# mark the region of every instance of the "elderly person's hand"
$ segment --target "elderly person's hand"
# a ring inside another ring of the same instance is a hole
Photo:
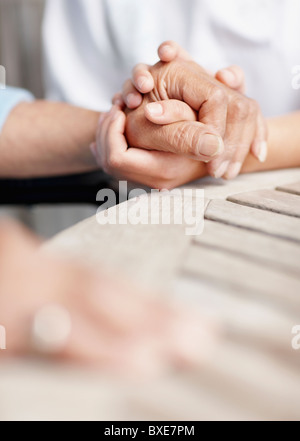
[[[197,141],[197,132],[203,130],[203,125],[196,124],[198,113],[185,103],[177,100],[165,100],[159,103],[163,110],[163,115],[155,115],[144,102],[144,106],[133,113],[131,117],[131,126],[133,130],[127,130],[128,137],[137,148],[128,148],[128,143],[124,136],[125,128],[125,116],[120,110],[124,109],[125,100],[132,109],[138,107],[142,101],[141,95],[130,80],[125,85],[123,94],[117,94],[112,101],[115,105],[111,112],[101,118],[98,130],[96,143],[92,144],[91,149],[99,165],[108,173],[117,177],[159,189],[170,189],[205,176],[209,172],[216,177],[234,178],[239,172],[245,155],[247,155],[249,148],[245,149],[242,144],[237,144],[236,149],[232,148],[224,151],[223,155],[217,159],[202,156],[202,160],[210,164],[206,167],[199,156],[196,160],[177,153],[160,152],[154,149],[160,146],[161,150],[169,150],[178,152],[178,141],[174,135],[179,133],[179,138],[184,149],[189,147],[189,143]],[[234,66],[218,72],[216,76],[218,80],[232,89],[241,100],[245,99],[248,106],[248,100],[240,95],[245,92],[245,80],[243,72],[240,68]],[[266,159],[267,149],[265,138],[267,132],[265,122],[258,111],[257,117],[256,136],[252,144],[252,153],[262,162]],[[142,92],[152,91],[155,82],[148,66],[141,65],[134,69],[133,80],[136,87]],[[159,52],[160,58],[166,62],[176,59],[186,61],[190,60],[189,55],[176,44],[171,42],[160,47]],[[239,162],[230,164],[227,158],[229,154],[240,158]],[[140,147],[137,137],[137,131],[142,139]],[[247,128],[246,121],[241,121],[242,128]],[[153,150],[146,150],[145,141],[151,145],[146,147]],[[238,126],[234,126],[233,134],[237,132]],[[183,121],[191,121],[184,125]]]
[[[0,224],[0,324],[6,328],[7,351],[0,351],[0,361],[3,357],[38,354],[62,361],[73,361],[127,375],[144,375],[160,373],[163,368],[175,366],[189,366],[202,361],[209,351],[210,340],[213,334],[201,317],[177,309],[143,295],[137,290],[121,282],[116,282],[106,274],[97,275],[80,265],[44,255],[39,249],[40,242],[21,227],[11,224]]]
[[[124,85],[123,96],[128,107],[133,109],[141,104],[141,95],[137,92],[145,93],[152,91],[150,95],[150,101],[159,101],[173,98],[183,100],[189,104],[197,112],[198,120],[208,126],[218,130],[224,140],[225,150],[223,154],[215,160],[212,157],[208,170],[213,176],[218,177],[235,178],[239,173],[250,150],[262,163],[266,160],[267,150],[267,128],[257,103],[242,95],[245,91],[245,83],[243,73],[240,68],[235,66],[219,71],[214,78],[203,69],[191,62],[191,57],[181,48],[173,42],[167,42],[159,48],[160,59],[166,62],[173,61],[173,65],[160,65],[159,69],[143,65],[139,65],[134,69],[132,83],[129,79]],[[168,112],[164,109],[165,103],[160,101],[156,106],[150,104],[145,107],[145,116],[154,124],[169,124],[177,121],[181,112],[182,119],[188,114],[183,105],[174,100],[168,107]],[[186,133],[188,131],[196,143],[198,136],[186,126],[184,133],[179,135],[189,152],[194,153],[199,146],[189,144]],[[205,146],[210,143],[203,141],[203,152],[206,153]],[[177,152],[181,153],[184,146],[177,146]],[[129,135],[129,140],[135,143],[137,139],[131,139],[131,129]],[[191,71],[189,75],[187,71],[187,63]],[[118,95],[115,100],[121,100]],[[178,61],[174,66],[174,60]]]

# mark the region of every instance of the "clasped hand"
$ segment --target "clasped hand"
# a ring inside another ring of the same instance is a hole
[[[92,150],[100,166],[108,173],[118,177],[160,189],[169,189],[179,186],[208,174],[216,178],[234,179],[240,173],[247,157],[250,153],[263,163],[267,158],[267,126],[257,102],[245,96],[245,78],[240,68],[232,67],[218,72],[215,77],[194,62],[185,51],[173,42],[169,42],[162,45],[159,49],[160,62],[154,66],[138,65],[133,72],[133,78],[125,83],[122,95],[118,94],[114,98],[114,108],[100,119],[96,143],[92,145]]]

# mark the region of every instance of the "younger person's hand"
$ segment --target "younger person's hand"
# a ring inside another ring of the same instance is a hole
[[[96,139],[96,142],[91,145],[91,150],[99,166],[107,173],[119,179],[125,180],[152,188],[161,190],[166,189],[172,189],[205,176],[207,172],[205,165],[201,162],[177,154],[139,148],[130,148],[125,137],[126,121],[126,116],[122,109],[122,100],[118,99],[114,101],[120,105],[115,105],[110,112],[100,118]],[[196,121],[196,116],[189,106],[182,102],[178,102],[178,107],[174,106],[172,101],[166,101],[163,103],[166,120],[181,120],[183,114],[187,120]],[[152,137],[151,123],[142,116],[142,125],[146,120],[146,125],[151,127],[145,128],[145,133]],[[165,138],[173,134],[162,133],[161,138],[165,143]]]

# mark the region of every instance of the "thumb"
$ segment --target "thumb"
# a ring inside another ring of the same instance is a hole
[[[190,122],[180,122],[162,126],[155,126],[153,127],[151,143],[154,149],[186,156],[195,160],[207,163],[219,156],[224,152],[224,144],[222,139],[213,129],[202,123],[189,121]]]

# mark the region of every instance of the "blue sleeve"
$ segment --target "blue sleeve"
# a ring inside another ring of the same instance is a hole
[[[21,89],[14,88],[8,87],[2,90],[0,86],[0,133],[9,114],[15,106],[21,102],[26,101],[34,101],[34,96],[28,91]]]

